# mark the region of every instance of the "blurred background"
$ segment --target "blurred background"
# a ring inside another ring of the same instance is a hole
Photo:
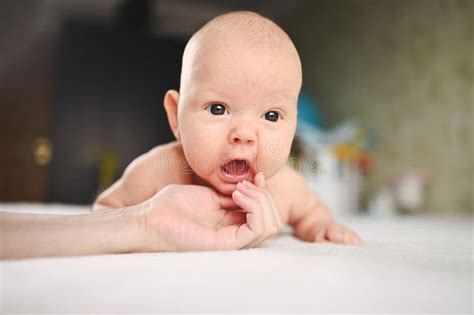
[[[0,202],[23,201],[56,202],[84,204],[91,203],[97,194],[116,180],[131,160],[155,146],[173,140],[162,107],[164,92],[171,88],[178,89],[182,50],[189,37],[206,22],[217,15],[234,10],[253,10],[272,19],[285,29],[293,40],[301,56],[304,76],[303,90],[299,102],[299,125],[292,156],[310,184],[338,214],[361,213],[379,216],[388,216],[401,213],[472,214],[474,201],[474,126],[473,63],[474,1],[464,0],[295,0],[291,1],[159,0],[5,0],[0,2]]]

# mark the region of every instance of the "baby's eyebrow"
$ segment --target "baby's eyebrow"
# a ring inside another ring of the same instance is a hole
[[[197,84],[198,90],[205,91],[201,95],[199,103],[219,102],[230,105],[235,104],[235,96],[226,89],[223,89],[213,84],[209,84],[208,82],[199,82]],[[262,101],[259,107],[277,107],[284,108],[288,105],[294,103],[295,100],[293,96],[287,93],[277,90],[268,89],[265,93]]]
[[[270,92],[266,93],[265,99],[270,101],[274,100],[272,101],[278,100],[279,102],[283,102],[293,100],[292,96],[289,95],[285,93],[281,93],[273,91],[268,91]],[[226,91],[214,88],[206,88],[206,91],[210,92],[211,95],[220,98],[224,97],[223,98],[228,100],[233,98],[234,95],[231,94]]]
[[[268,98],[269,103],[273,103],[275,107],[276,106],[284,106],[293,102],[294,100],[294,98],[290,95],[282,93],[270,93],[271,97]]]
[[[202,89],[205,93],[204,94],[206,98],[225,99],[229,99],[233,96],[232,95],[225,91],[218,88],[216,88],[216,86],[204,83],[198,83],[197,86],[198,86],[198,90]]]

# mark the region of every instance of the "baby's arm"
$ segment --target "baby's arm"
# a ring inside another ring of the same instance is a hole
[[[156,192],[156,187],[154,184],[156,181],[156,176],[154,176],[151,166],[152,165],[151,161],[157,149],[153,149],[137,158],[128,165],[121,178],[110,187],[100,194],[95,201],[92,207],[92,211],[107,209],[113,209],[135,205],[153,196]]]
[[[330,210],[324,205],[314,192],[311,191],[305,182],[304,178],[300,174],[293,170],[288,168],[285,172],[287,187],[289,187],[288,196],[291,196],[291,202],[289,222],[293,227],[295,236],[303,240],[311,242],[317,242],[328,241],[337,243],[354,244],[359,244],[361,241],[357,235],[349,228],[335,222]]]

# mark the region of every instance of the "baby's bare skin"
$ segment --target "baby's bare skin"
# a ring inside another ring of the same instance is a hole
[[[297,101],[302,81],[301,65],[297,51],[288,36],[274,23],[254,13],[238,12],[221,16],[211,21],[191,38],[184,51],[180,91],[169,90],[165,95],[164,104],[170,127],[178,141],[157,147],[133,161],[127,168],[122,178],[98,197],[92,209],[116,208],[135,205],[150,198],[166,186],[172,184],[189,184],[210,186],[222,195],[232,196],[236,204],[244,204],[248,207],[270,207],[275,216],[274,220],[293,226],[295,236],[307,241],[330,241],[340,243],[355,244],[361,241],[350,228],[335,223],[329,210],[307,186],[301,176],[286,164],[296,128],[297,114]],[[225,169],[228,164],[236,165],[235,161],[245,165],[245,172],[229,174]],[[260,172],[265,180],[255,183]],[[242,195],[250,199],[243,202]]]
[[[118,208],[136,205],[150,198],[166,186],[172,184],[188,185],[192,184],[210,186],[196,178],[186,161],[181,144],[177,141],[158,146],[134,160],[127,168],[122,178],[106,191],[100,195],[93,207],[94,210]],[[267,187],[272,193],[284,223],[293,226],[295,236],[307,241],[330,241],[338,243],[356,244],[361,241],[351,230],[339,225],[335,225],[343,234],[342,240],[336,235],[330,234],[331,229],[325,231],[326,235],[318,235],[316,230],[311,233],[311,228],[318,225],[334,226],[333,218],[330,212],[320,201],[315,194],[309,191],[302,176],[287,166],[266,181]]]
[[[122,178],[100,196],[94,206],[94,210],[125,207],[135,205],[148,199],[165,187],[170,184],[195,185],[200,185],[209,186],[208,184],[197,179],[187,163],[180,143],[176,141],[168,144],[158,146],[139,157],[128,166]],[[271,178],[267,180],[267,188],[272,192],[283,220],[286,224],[290,223],[290,209],[295,206],[295,202],[291,203],[291,196],[295,196],[297,201],[304,196],[304,192],[294,188],[301,188],[305,189],[305,186],[299,186],[303,180],[300,176],[288,166],[280,171]],[[291,223],[296,221],[302,216],[303,210],[300,214],[293,212]],[[288,186],[292,188],[284,188]]]

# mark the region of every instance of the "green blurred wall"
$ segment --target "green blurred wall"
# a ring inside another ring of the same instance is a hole
[[[299,6],[283,25],[295,42],[303,62],[305,88],[317,96],[323,106],[322,110],[329,125],[333,126],[347,118],[356,118],[363,126],[376,132],[378,144],[376,149],[377,163],[373,174],[368,182],[371,191],[388,182],[401,172],[410,169],[421,169],[429,172],[432,178],[426,210],[438,213],[472,213],[474,193],[473,181],[474,173],[474,149],[473,70],[474,54],[473,45],[474,1],[427,0],[423,1],[385,1],[381,0],[365,1],[344,0],[318,1],[301,1]]]

